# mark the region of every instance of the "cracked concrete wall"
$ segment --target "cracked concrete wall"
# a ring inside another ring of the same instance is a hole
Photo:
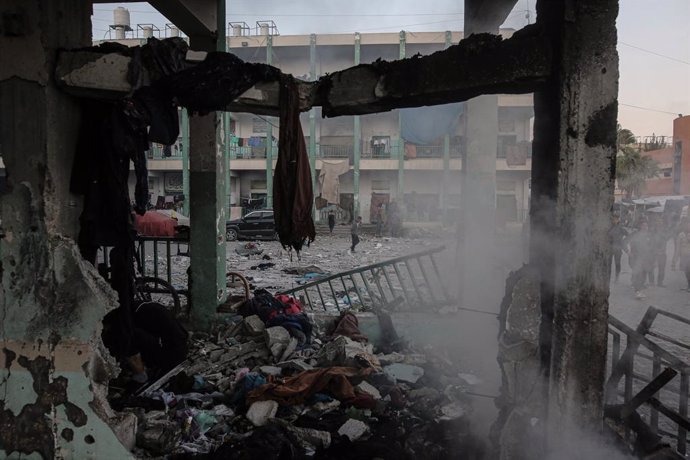
[[[102,396],[112,367],[102,356],[108,356],[100,343],[100,322],[106,311],[116,305],[115,295],[93,268],[83,262],[75,243],[82,201],[69,193],[69,182],[80,112],[78,102],[57,90],[52,78],[57,49],[90,45],[90,2],[81,0],[6,0],[0,6],[0,133],[7,174],[7,192],[0,197],[0,208],[5,237],[0,240],[0,363],[0,458],[127,458],[129,454],[106,421],[114,416]],[[122,426],[133,428],[136,421],[118,419]],[[127,430],[117,430],[121,439],[126,442]]]

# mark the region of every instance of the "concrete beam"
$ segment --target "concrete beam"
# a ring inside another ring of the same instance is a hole
[[[190,37],[213,37],[214,42],[217,30],[216,9],[216,0],[149,0],[149,3],[187,35]]]
[[[482,34],[463,40],[458,44],[428,56],[416,57],[389,62],[383,61],[357,66],[327,75],[314,82],[297,82],[300,93],[300,111],[306,111],[315,106],[322,106],[325,117],[374,113],[404,107],[411,107],[463,101],[482,94],[516,93],[529,93],[539,88],[550,74],[550,47],[534,26],[528,26],[508,39]],[[118,94],[123,95],[132,90],[126,78],[129,58],[122,59],[122,55],[110,53],[101,57],[94,55],[92,51],[76,51],[61,52],[58,63],[57,80],[67,92],[87,97],[112,97]],[[219,106],[212,109],[254,113],[278,116],[278,81],[266,81],[257,84],[226,106]],[[188,60],[193,62],[204,58],[204,53],[189,53]]]
[[[464,5],[465,33],[468,35],[475,33],[497,28],[506,20],[509,14],[516,4],[518,0],[465,0]]]

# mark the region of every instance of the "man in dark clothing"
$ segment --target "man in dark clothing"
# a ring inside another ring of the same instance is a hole
[[[621,223],[619,217],[615,216],[613,220],[613,224],[608,233],[610,245],[611,245],[613,259],[615,267],[615,282],[618,282],[621,269],[621,258],[624,247],[624,241],[627,236],[627,232]]]
[[[645,220],[638,224],[638,231],[633,234],[629,239],[630,251],[630,262],[632,270],[632,283],[635,293],[635,298],[642,299],[646,297],[642,291],[649,271],[650,271],[653,261],[653,253],[652,248],[651,235],[648,229],[648,224]]]
[[[654,268],[657,268],[657,273],[656,282],[657,286],[663,287],[664,285],[665,272],[667,261],[667,256],[666,252],[667,248],[667,243],[671,236],[671,234],[663,222],[659,221],[654,226],[652,233],[652,244],[653,256],[654,258],[650,276],[650,283],[654,283]]]
[[[332,234],[335,226],[335,214],[333,210],[330,210],[328,213],[328,223],[330,234]]]
[[[352,239],[351,252],[355,253],[355,248],[359,242],[360,240],[358,235],[362,220],[361,216],[357,216],[357,218],[353,221],[351,229],[351,235]]]

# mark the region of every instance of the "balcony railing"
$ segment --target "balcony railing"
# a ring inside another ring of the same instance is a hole
[[[160,159],[174,159],[178,160],[182,158],[182,138],[180,137],[174,144],[169,147],[169,154],[166,154],[166,147],[160,144],[152,144],[150,149],[147,152],[147,158],[159,160]]]
[[[231,160],[232,159],[266,159],[266,147],[261,147],[241,146],[232,145],[229,150]],[[278,158],[277,157],[277,147],[274,147],[274,157]]]
[[[354,155],[354,145],[320,145],[319,150],[321,158],[346,158],[351,159]]]

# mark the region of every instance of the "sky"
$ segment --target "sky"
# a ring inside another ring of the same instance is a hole
[[[620,0],[619,16],[617,20],[620,64],[619,103],[619,123],[639,136],[672,135],[672,120],[680,114],[690,115],[690,0]],[[274,20],[281,35],[369,32],[396,32],[402,30],[412,32],[453,30],[460,31],[463,27],[463,0],[436,0],[432,2],[420,2],[416,0],[349,0],[345,2],[333,0],[294,0],[290,2],[273,0],[227,0],[227,22],[243,21],[253,27],[257,21]],[[112,11],[117,5],[129,8],[133,30],[139,24],[155,24],[163,31],[168,21],[147,3],[107,4],[95,4],[92,19],[94,39],[107,38],[109,25],[114,21]],[[535,20],[535,0],[519,0],[503,26],[518,29]]]

